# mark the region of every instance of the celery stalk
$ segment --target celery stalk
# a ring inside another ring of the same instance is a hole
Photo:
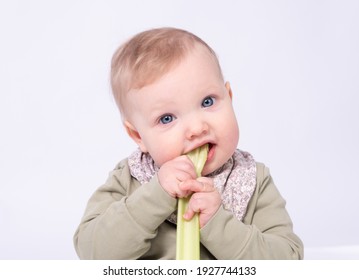
[[[180,198],[178,201],[177,224],[176,256],[177,260],[200,260],[200,243],[199,220],[198,213],[194,215],[192,219],[188,221],[183,218],[183,216],[187,208],[190,197]],[[197,177],[200,177],[206,161],[208,152],[208,144],[207,144],[194,150],[187,154],[187,155],[194,164]]]

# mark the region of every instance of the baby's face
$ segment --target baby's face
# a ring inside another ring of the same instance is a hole
[[[202,174],[207,175],[220,167],[230,158],[237,146],[239,137],[239,131],[234,111],[232,105],[232,94],[228,83],[225,85],[218,68],[214,60],[202,46],[198,46],[192,51],[174,68],[162,77],[153,83],[140,89],[132,90],[128,93],[128,101],[126,105],[132,108],[125,125],[130,135],[137,143],[143,152],[148,152],[159,167],[164,163],[207,143],[211,144],[207,161]]]

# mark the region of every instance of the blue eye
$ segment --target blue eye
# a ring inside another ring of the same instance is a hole
[[[165,115],[160,118],[160,123],[163,124],[167,124],[173,121],[174,119],[175,118],[171,115]]]
[[[212,97],[207,97],[203,100],[202,105],[202,107],[209,107],[213,105],[215,101],[216,100]]]

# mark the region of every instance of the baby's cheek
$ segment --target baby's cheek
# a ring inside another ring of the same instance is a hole
[[[229,141],[233,142],[234,145],[238,145],[237,144],[239,140],[239,134],[240,136],[239,127],[236,119],[234,116],[230,119],[232,120],[228,126],[227,127],[227,131],[228,137],[227,137]]]
[[[159,143],[156,148],[153,152],[153,155],[151,155],[155,162],[158,167],[160,167],[165,163],[179,156],[173,149],[171,146],[172,145],[166,145]]]

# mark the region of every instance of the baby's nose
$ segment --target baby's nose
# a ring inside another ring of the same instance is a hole
[[[186,135],[187,139],[191,140],[194,138],[208,134],[209,128],[208,124],[205,121],[198,119],[191,121],[188,126],[188,128],[186,132]]]

